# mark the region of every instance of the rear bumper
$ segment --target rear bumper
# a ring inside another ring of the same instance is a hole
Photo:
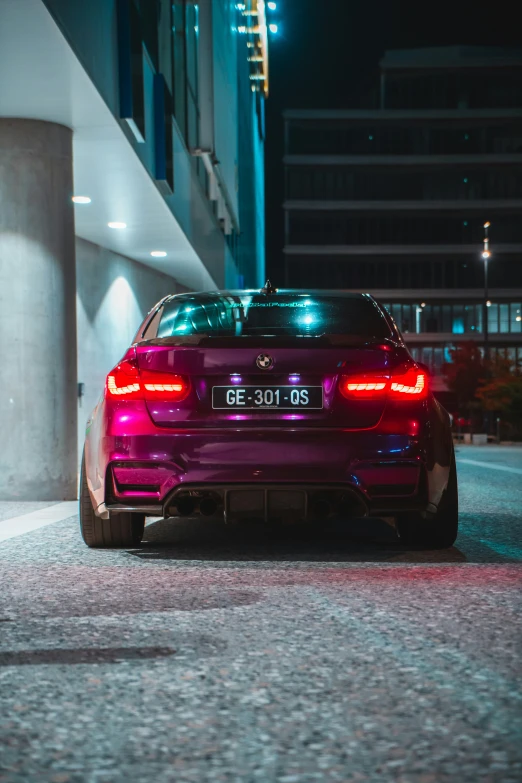
[[[243,485],[264,488],[293,485],[312,488],[324,485],[352,490],[362,501],[370,514],[403,509],[425,508],[429,500],[429,484],[430,460],[423,440],[406,435],[383,434],[376,431],[360,431],[321,429],[226,429],[177,430],[173,432],[103,438],[97,455],[91,452],[89,441],[86,446],[89,490],[97,513],[104,517],[110,510],[136,509],[151,515],[167,514],[170,499],[183,487],[225,487]]]

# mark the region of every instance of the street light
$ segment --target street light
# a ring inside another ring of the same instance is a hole
[[[489,358],[489,338],[488,315],[488,309],[491,305],[491,302],[488,298],[488,264],[491,254],[489,243],[489,229],[491,225],[490,221],[486,221],[483,226],[484,230],[483,249],[482,256],[484,263],[484,305],[483,309],[484,333],[484,357],[486,362]],[[489,420],[488,413],[484,411],[484,422],[486,434],[489,430]]]
[[[484,332],[484,351],[485,359],[488,359],[489,338],[488,321],[488,307],[491,304],[488,300],[488,262],[491,256],[491,253],[489,247],[489,229],[492,224],[488,221],[484,223],[484,233],[482,257],[484,262],[484,303],[483,310]]]

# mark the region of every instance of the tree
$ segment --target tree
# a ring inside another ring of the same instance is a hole
[[[476,398],[477,390],[489,377],[489,371],[479,348],[475,342],[470,341],[462,343],[450,350],[451,362],[442,365],[442,372],[448,387],[455,395],[458,404],[459,410],[469,412]]]
[[[519,368],[508,359],[500,358],[491,363],[489,377],[480,383],[476,393],[477,398],[486,410],[495,412],[501,416],[504,422],[511,426],[513,435],[522,435],[522,374]]]

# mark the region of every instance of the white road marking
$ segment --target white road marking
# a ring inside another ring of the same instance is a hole
[[[68,518],[78,513],[78,501],[67,501],[58,503],[54,505],[22,515],[6,519],[0,522],[0,542],[35,530],[40,528]]]
[[[519,475],[522,475],[522,469],[492,463],[460,458],[457,457],[457,464],[461,463],[497,470],[511,473]]]

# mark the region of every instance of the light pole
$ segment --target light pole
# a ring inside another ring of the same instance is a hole
[[[489,230],[491,223],[488,221],[484,223],[484,233],[482,257],[484,261],[484,305],[483,309],[484,313],[483,319],[484,325],[484,357],[486,363],[489,358],[489,340],[488,317],[488,262],[491,255],[489,247]],[[484,422],[486,434],[489,432],[489,418],[487,412],[484,413]]]
[[[488,318],[488,262],[491,255],[489,247],[489,229],[492,224],[488,221],[484,223],[484,233],[482,257],[484,261],[484,304],[483,308],[484,350],[484,355],[486,361],[489,357],[489,341]]]

